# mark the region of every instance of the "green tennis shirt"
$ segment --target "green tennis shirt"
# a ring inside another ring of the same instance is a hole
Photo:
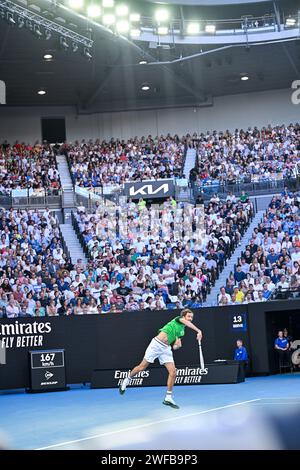
[[[159,328],[159,332],[163,332],[167,334],[168,340],[169,345],[171,345],[175,342],[177,338],[184,336],[185,330],[185,325],[179,321],[181,317],[176,317],[160,329]]]

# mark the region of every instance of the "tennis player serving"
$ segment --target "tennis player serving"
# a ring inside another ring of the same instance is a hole
[[[190,309],[182,309],[180,316],[173,319],[160,329],[158,335],[153,338],[146,350],[144,358],[140,364],[133,368],[129,375],[122,382],[119,388],[120,394],[124,394],[127,386],[130,384],[130,380],[138,373],[148,368],[149,364],[153,363],[157,359],[159,359],[160,364],[165,366],[168,372],[167,389],[167,394],[162,404],[175,408],[179,408],[172,396],[173,388],[176,376],[176,370],[173,357],[172,348],[175,350],[180,348],[182,346],[180,338],[184,336],[186,326],[197,332],[197,341],[200,342],[202,338],[202,331],[192,323],[194,315]]]

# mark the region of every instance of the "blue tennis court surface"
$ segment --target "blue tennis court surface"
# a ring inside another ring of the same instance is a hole
[[[226,385],[200,385],[175,387],[174,397],[180,406],[179,411],[162,405],[166,387],[136,388],[129,388],[122,397],[116,389],[91,389],[81,386],[73,386],[70,391],[36,394],[1,392],[1,410],[0,438],[6,448],[17,449],[168,449],[271,449],[300,448],[300,373],[246,379],[245,383]]]

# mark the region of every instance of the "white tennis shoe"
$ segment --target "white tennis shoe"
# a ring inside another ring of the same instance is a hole
[[[171,406],[172,408],[179,409],[179,406],[175,403],[174,399],[170,396],[166,396],[165,400],[163,402],[164,405]]]

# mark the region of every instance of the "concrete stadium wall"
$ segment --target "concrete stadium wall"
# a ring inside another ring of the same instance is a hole
[[[0,106],[0,143],[5,139],[12,142],[16,140],[32,143],[41,139],[41,117],[65,117],[66,123],[67,140],[104,138],[108,139],[115,137],[126,139],[134,136],[166,134],[169,132],[181,135],[187,133],[200,132],[208,130],[232,130],[256,125],[258,126],[286,124],[299,121],[300,112],[300,105],[291,104],[292,89],[284,89],[264,92],[233,95],[214,98],[214,103],[213,107],[197,108],[180,108],[93,114],[89,115],[77,114],[75,108],[69,107],[33,107],[21,108]]]

